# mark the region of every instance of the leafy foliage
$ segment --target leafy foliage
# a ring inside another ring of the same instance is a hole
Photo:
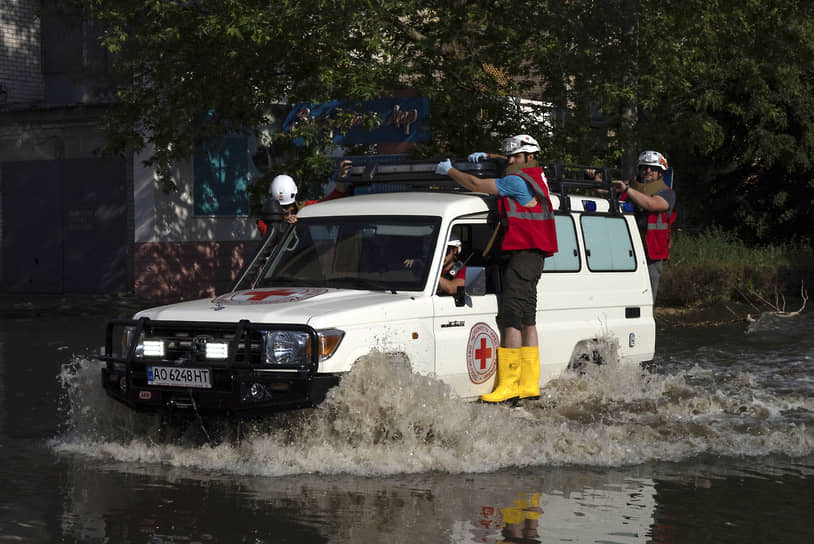
[[[74,0],[104,28],[103,45],[116,56],[118,105],[110,119],[110,152],[151,149],[151,162],[168,182],[173,164],[188,157],[196,143],[229,131],[250,130],[275,122],[274,105],[342,99],[374,99],[412,88],[430,99],[432,142],[417,151],[424,156],[463,155],[475,150],[493,150],[504,135],[521,132],[536,135],[551,160],[590,163],[599,161],[632,174],[639,149],[662,150],[676,169],[681,221],[699,226],[720,225],[756,242],[779,239],[811,242],[814,224],[810,210],[814,181],[814,4],[798,0],[575,0],[567,2],[532,2],[521,0],[342,0]],[[303,175],[316,179],[327,173],[326,147],[314,133],[311,146],[295,154]],[[520,95],[537,102],[520,104]],[[340,118],[334,130],[343,130]]]
[[[483,71],[483,64],[497,57],[501,66],[518,58],[529,38],[505,27],[507,16],[487,17],[495,3],[342,0],[298,1],[238,0],[157,1],[151,0],[76,0],[104,29],[102,45],[116,55],[118,107],[109,120],[110,152],[149,148],[153,152],[149,161],[169,183],[172,165],[188,157],[195,145],[224,132],[252,129],[275,121],[269,114],[278,103],[317,102],[332,99],[374,99],[410,87],[431,98],[435,152],[461,153],[474,145],[495,145],[495,132],[516,131],[534,116],[517,111],[511,77],[500,81]]]

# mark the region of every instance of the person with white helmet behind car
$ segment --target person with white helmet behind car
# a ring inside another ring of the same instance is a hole
[[[489,179],[477,177],[455,168],[448,158],[436,166],[436,173],[449,176],[458,184],[471,191],[498,195],[498,210],[505,229],[501,249],[508,259],[501,276],[503,288],[498,310],[497,321],[502,333],[501,345],[498,349],[498,376],[494,391],[480,398],[486,402],[502,402],[510,400],[539,397],[540,364],[538,338],[536,326],[537,284],[542,274],[544,259],[557,251],[557,239],[552,205],[549,196],[547,180],[536,159],[540,149],[538,142],[529,135],[522,134],[503,140],[501,147],[508,165],[502,178]],[[476,162],[491,157],[483,152],[469,154],[469,162]]]
[[[670,239],[670,228],[676,217],[675,211],[676,193],[664,182],[664,174],[668,168],[667,160],[660,152],[650,150],[640,153],[638,160],[638,174],[632,182],[613,180],[621,199],[632,203],[644,244],[654,303],[656,298],[664,260],[669,259]]]
[[[331,193],[319,200],[313,200],[297,201],[298,188],[293,178],[286,174],[281,174],[274,177],[269,188],[269,198],[278,201],[284,213],[284,220],[294,224],[297,220],[297,213],[301,208],[318,202],[336,199],[346,196],[343,179],[347,176],[353,163],[348,160],[344,160],[340,164],[333,177],[335,181],[335,187]],[[262,236],[266,236],[267,226],[262,219],[258,219],[256,223]]]
[[[269,196],[273,199],[278,201],[286,214],[286,219],[290,216],[293,208],[296,204],[296,198],[298,191],[295,181],[290,175],[282,174],[274,177],[269,189]]]

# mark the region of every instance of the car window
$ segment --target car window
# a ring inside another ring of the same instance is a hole
[[[610,271],[632,271],[636,269],[636,264],[632,241],[627,223],[622,216],[581,215],[581,221],[588,269],[595,272]]]
[[[574,220],[570,215],[555,215],[558,250],[554,255],[545,259],[544,268],[544,272],[575,272],[580,270],[580,259]]]
[[[440,217],[413,216],[409,217],[355,216],[351,217],[315,218],[301,219],[295,223],[280,244],[265,267],[258,282],[257,287],[290,286],[384,290],[422,290],[427,280],[440,225]]]
[[[488,223],[484,220],[465,220],[454,223],[450,232],[461,241],[460,259],[466,267],[481,267],[486,268],[486,293],[497,293],[499,283],[499,272],[498,268],[501,262],[500,237],[495,237],[495,225]]]

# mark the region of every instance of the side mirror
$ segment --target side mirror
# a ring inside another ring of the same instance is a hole
[[[465,289],[465,294],[472,296],[482,296],[486,294],[486,271],[485,267],[474,266],[466,268]]]
[[[464,286],[459,286],[456,291],[456,292],[453,296],[454,302],[456,307],[461,307],[465,306],[466,302],[466,294]]]
[[[474,267],[466,267],[466,272],[465,285],[458,287],[454,297],[456,307],[463,307],[466,303],[467,296],[482,296],[486,294],[486,273],[484,267],[472,266]]]

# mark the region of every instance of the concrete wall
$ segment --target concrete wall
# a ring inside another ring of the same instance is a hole
[[[97,93],[110,69],[109,57],[97,44],[98,30],[78,16],[78,11],[63,5],[57,0],[0,0],[0,161],[57,161],[92,158],[104,142],[100,129],[100,118],[110,98]],[[259,239],[253,219],[243,216],[195,216],[194,211],[194,173],[191,163],[179,165],[174,175],[180,191],[167,195],[157,188],[153,171],[142,167],[143,157],[135,157],[125,166],[128,194],[127,248],[128,254],[128,283],[133,292],[146,299],[159,302],[214,295],[228,289],[242,266],[244,257],[251,254]],[[0,249],[3,241],[3,182],[0,178]],[[51,199],[56,197],[32,186],[32,198]],[[3,251],[0,251],[0,290],[3,284]]]
[[[177,166],[173,176],[180,190],[166,194],[158,188],[154,171],[143,166],[144,155],[134,159],[134,292],[138,296],[159,302],[213,296],[224,292],[230,288],[246,259],[251,256],[260,241],[254,219],[246,216],[198,216],[193,213],[193,193],[194,173],[190,162]]]

